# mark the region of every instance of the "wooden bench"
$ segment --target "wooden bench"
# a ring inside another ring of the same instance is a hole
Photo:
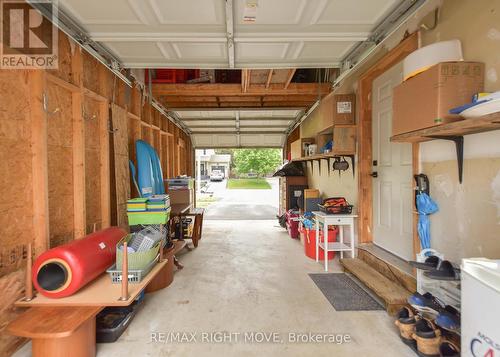
[[[193,231],[191,237],[186,237],[184,238],[191,239],[195,248],[198,246],[198,241],[201,239],[202,235],[203,219],[204,213],[204,209],[202,208],[191,208],[187,211],[180,215],[184,217],[189,216],[193,216],[194,218]]]
[[[204,209],[202,208],[194,208],[189,212],[195,216],[195,219],[192,236],[193,244],[196,248],[198,245],[198,241],[201,240],[202,236]]]
[[[68,356],[77,357],[86,357],[95,356],[96,352],[96,315],[104,308],[101,306],[82,306],[78,307],[34,307],[30,308],[9,324],[6,330],[11,334],[32,339],[32,356],[37,357],[64,357]]]

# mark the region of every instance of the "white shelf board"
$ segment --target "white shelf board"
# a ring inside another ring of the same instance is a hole
[[[329,251],[351,251],[351,246],[347,244],[338,242],[329,242],[328,241],[326,250]],[[322,242],[320,242],[319,245],[320,248],[324,250],[325,250],[325,244]]]

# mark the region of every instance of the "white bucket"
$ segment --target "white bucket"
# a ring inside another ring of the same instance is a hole
[[[404,59],[403,66],[404,79],[405,81],[418,74],[441,62],[450,62],[463,61],[463,57],[461,43],[459,40],[451,40],[449,41],[438,42],[421,48],[413,52]]]

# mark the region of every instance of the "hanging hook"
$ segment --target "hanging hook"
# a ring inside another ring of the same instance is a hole
[[[108,123],[108,131],[109,133],[114,134],[120,129],[117,128],[113,128],[113,125],[112,120],[113,119],[109,118]]]
[[[48,99],[46,94],[44,93],[43,92],[42,98],[43,110],[49,115],[54,115],[60,112],[60,107],[58,107],[52,111],[49,111],[48,106]]]
[[[439,22],[439,8],[436,8],[434,11],[432,20],[431,18],[429,17],[433,15],[427,15],[422,21],[419,26],[423,29],[427,31],[429,31],[434,30],[437,26]],[[429,20],[433,21],[432,22],[431,24],[425,22]]]

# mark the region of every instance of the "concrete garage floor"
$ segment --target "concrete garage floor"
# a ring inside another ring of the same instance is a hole
[[[300,242],[289,238],[275,221],[257,221],[205,221],[203,238],[198,248],[190,252],[185,251],[179,258],[186,268],[176,272],[174,281],[169,288],[146,296],[144,305],[127,330],[116,343],[98,345],[98,357],[149,356],[376,356],[414,356],[413,352],[400,341],[392,320],[384,311],[336,312],[307,274],[322,272],[322,266],[304,256]],[[350,342],[342,344],[326,343],[290,343],[287,338],[290,332],[304,333],[345,334],[350,335]],[[278,343],[252,343],[244,338],[245,332],[276,333]],[[233,333],[232,342],[202,342],[202,333]],[[166,341],[170,332],[185,332],[190,340],[190,333],[196,333],[196,341],[170,343]],[[341,272],[337,259],[331,266],[330,272]],[[29,356],[29,345],[15,356]],[[156,342],[152,342],[152,333],[156,333]],[[236,341],[236,333],[242,333]]]
[[[279,178],[268,178],[267,180],[271,186],[271,189],[226,189],[227,179],[220,182],[209,182],[209,191],[213,193],[213,197],[217,199],[217,202],[213,203],[207,207],[205,214],[205,219],[228,220],[270,220],[275,219],[278,212],[279,192]]]

